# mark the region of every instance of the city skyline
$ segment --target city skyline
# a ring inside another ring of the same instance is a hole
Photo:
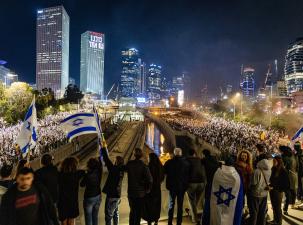
[[[21,28],[19,37],[3,35],[0,40],[2,44],[0,58],[7,61],[10,68],[20,75],[20,79],[32,83],[34,79],[35,69],[35,41],[34,28],[36,11],[41,8],[63,4],[71,18],[70,63],[70,76],[74,77],[79,82],[80,70],[80,34],[88,30],[97,30],[109,36],[105,59],[105,75],[106,91],[114,82],[118,82],[120,75],[120,50],[126,47],[134,47],[138,49],[147,64],[153,62],[164,66],[164,73],[170,78],[179,74],[184,70],[189,71],[194,84],[193,89],[199,91],[206,83],[210,90],[217,93],[219,87],[230,83],[237,88],[240,78],[240,65],[253,66],[256,70],[256,82],[258,87],[263,83],[268,64],[278,59],[280,74],[283,70],[288,44],[302,35],[301,24],[303,20],[299,10],[303,4],[299,1],[291,1],[295,4],[288,4],[282,1],[270,1],[262,2],[248,1],[244,2],[236,1],[226,3],[219,0],[221,8],[216,7],[217,3],[205,2],[204,7],[200,2],[179,1],[173,5],[168,2],[140,3],[132,0],[128,3],[104,3],[100,12],[98,10],[102,4],[94,1],[89,4],[70,1],[54,1],[50,3],[42,1],[38,4],[33,1],[28,1],[17,5],[12,1],[4,5],[1,9],[0,19],[4,21],[8,16],[9,8],[13,8],[17,15],[25,19],[21,20],[12,18],[9,24],[4,24],[3,29],[10,33],[17,27]],[[155,16],[147,12],[155,5],[160,6]],[[26,45],[22,44],[22,54],[14,54],[20,47],[19,39],[25,40]],[[130,15],[127,13],[130,9],[134,13]],[[171,10],[170,14],[166,13]]]

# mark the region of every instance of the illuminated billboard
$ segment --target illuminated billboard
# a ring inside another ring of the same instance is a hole
[[[90,48],[99,49],[104,49],[104,35],[100,33],[94,32],[90,32],[89,45]]]

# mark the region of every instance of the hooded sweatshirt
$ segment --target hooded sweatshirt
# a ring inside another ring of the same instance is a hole
[[[267,159],[263,159],[257,163],[257,167],[254,171],[252,176],[251,185],[251,192],[254,197],[258,197],[260,198],[267,197],[268,192],[266,189],[268,183],[269,185],[269,181],[271,174],[271,170],[269,161]],[[263,170],[263,175],[262,173]]]

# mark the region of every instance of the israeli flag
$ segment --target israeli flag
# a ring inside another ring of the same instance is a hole
[[[96,106],[93,106],[93,110],[97,126],[98,139],[99,138],[101,140],[102,131],[101,122],[97,111],[95,107]]]
[[[97,126],[94,114],[92,113],[78,113],[70,116],[61,121],[60,125],[61,127],[67,135],[67,137],[70,141],[74,138],[80,136],[80,135],[97,133]]]
[[[301,136],[303,132],[303,127],[301,127],[295,134],[292,138],[291,140],[293,141],[297,139],[297,138],[301,138]]]
[[[16,142],[20,148],[21,150],[22,156],[24,157],[28,154],[29,150],[34,149],[36,145],[37,139],[37,115],[35,103],[35,97],[34,97],[26,115],[19,134],[16,140]]]
[[[212,184],[211,193],[210,199],[206,201],[202,224],[205,225],[241,225],[241,221],[242,215],[244,192],[243,194],[243,184],[239,174],[234,167],[222,165],[222,167],[217,170],[214,176]]]

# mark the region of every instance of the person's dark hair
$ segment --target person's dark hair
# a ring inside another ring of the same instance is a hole
[[[150,171],[153,178],[153,182],[157,184],[162,182],[164,178],[164,174],[163,167],[160,160],[159,160],[158,156],[154,153],[150,153],[149,156],[149,164],[148,166]]]
[[[17,172],[16,176],[22,175],[26,175],[30,173],[34,174],[34,172],[32,168],[24,167],[22,168],[18,171]]]
[[[196,152],[194,149],[190,148],[188,152],[189,156],[193,156],[197,153]]]
[[[95,158],[90,158],[87,163],[87,167],[89,171],[93,171],[99,169],[100,167],[99,161]]]
[[[263,144],[256,144],[256,146],[257,150],[261,153],[265,152],[265,149]]]
[[[27,160],[23,159],[22,159],[18,162],[17,169],[18,170],[16,170],[18,174],[18,171],[25,167],[25,165],[27,162]]]
[[[68,157],[66,158],[65,158],[61,165],[61,172],[65,173],[72,172],[73,172],[77,171],[78,164],[78,160],[74,157]]]
[[[208,149],[204,149],[202,152],[205,157],[210,156],[210,151]]]
[[[282,154],[286,156],[291,156],[292,155],[292,151],[290,147],[286,146],[279,146],[279,149]]]
[[[138,159],[142,158],[143,154],[142,149],[138,148],[135,148],[134,152],[134,156],[137,160]]]
[[[282,168],[283,169],[284,168],[284,164],[281,156],[279,155],[277,156],[276,157],[275,155],[274,160],[276,160],[278,165],[274,166],[277,168],[278,173],[276,175],[277,177],[280,172]]]
[[[117,156],[116,159],[116,165],[119,166],[123,165],[124,164],[124,160],[123,157],[119,156]]]
[[[5,164],[1,167],[0,171],[0,175],[2,178],[6,178],[10,176],[12,173],[13,167],[14,166]]]
[[[52,165],[52,161],[53,159],[52,155],[51,155],[47,153],[43,155],[41,159],[41,164],[44,166],[50,166]]]

